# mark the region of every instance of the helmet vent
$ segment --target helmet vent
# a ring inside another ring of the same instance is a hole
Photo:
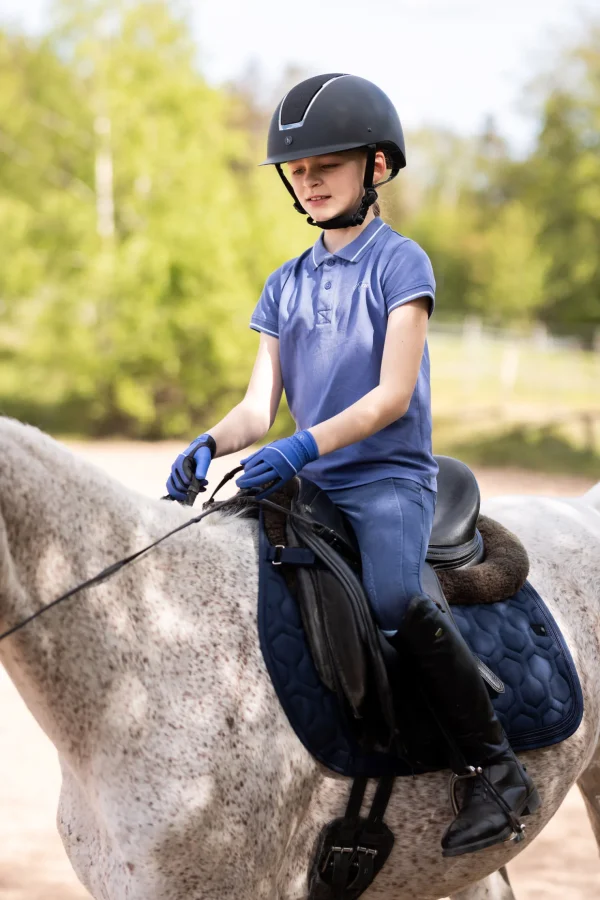
[[[346,73],[331,73],[312,77],[302,82],[290,90],[281,103],[279,122],[280,129],[288,127],[301,126],[310,106],[322,89],[331,81],[343,76]]]

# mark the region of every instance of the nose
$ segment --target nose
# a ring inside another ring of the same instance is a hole
[[[319,170],[316,166],[315,168],[306,169],[304,183],[306,187],[311,187],[322,182],[320,175]]]

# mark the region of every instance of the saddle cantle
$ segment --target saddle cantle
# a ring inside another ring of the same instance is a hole
[[[477,525],[480,508],[480,493],[476,478],[468,466],[456,459],[444,456],[436,456],[439,469],[438,476],[438,492],[434,520],[427,553],[427,560],[435,569],[454,568],[472,565],[480,561],[484,554],[483,541]]]

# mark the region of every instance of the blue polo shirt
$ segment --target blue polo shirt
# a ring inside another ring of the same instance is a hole
[[[435,303],[435,281],[430,260],[418,244],[398,233],[377,217],[349,244],[333,254],[325,248],[322,233],[314,246],[270,274],[251,319],[250,328],[278,337],[281,368],[287,400],[298,430],[309,428],[342,412],[379,384],[388,313],[405,303],[422,296],[430,297],[430,316]],[[432,455],[429,351],[426,343],[415,388],[406,414],[370,437],[323,456],[303,469],[303,474],[325,489],[357,486],[392,476],[411,479],[435,491],[437,467]]]

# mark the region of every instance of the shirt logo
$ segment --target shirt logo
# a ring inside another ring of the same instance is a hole
[[[368,282],[359,282],[355,285],[355,289],[358,289],[370,287]]]

